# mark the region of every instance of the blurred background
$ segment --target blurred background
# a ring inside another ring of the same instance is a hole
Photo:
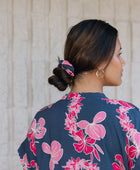
[[[104,92],[108,97],[124,100],[131,102],[140,108],[140,35],[140,0],[0,0],[0,132],[0,170],[18,170],[22,169],[17,152],[17,149],[25,137],[29,126],[34,116],[39,109],[54,102],[64,95],[67,91],[62,93],[47,83],[48,76],[50,76],[54,67],[57,66],[57,57],[63,58],[63,52],[65,40],[69,29],[75,24],[84,19],[101,19],[107,21],[119,30],[119,36],[122,46],[122,56],[126,63],[123,75],[123,84],[119,87],[105,87]]]

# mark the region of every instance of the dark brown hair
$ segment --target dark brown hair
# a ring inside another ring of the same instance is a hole
[[[49,78],[48,81],[51,85],[52,84],[62,91],[66,89],[68,85],[71,85],[76,77],[80,74],[85,71],[88,71],[96,69],[102,62],[106,61],[109,63],[111,60],[115,49],[116,41],[118,35],[118,31],[112,26],[104,21],[100,20],[85,20],[72,27],[67,36],[64,52],[64,59],[69,61],[72,64],[74,68],[74,72],[75,76],[73,77],[68,74],[64,69],[58,67],[53,70],[54,75]]]

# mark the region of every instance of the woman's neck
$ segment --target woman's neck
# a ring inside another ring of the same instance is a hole
[[[95,74],[87,74],[79,78],[75,79],[73,87],[71,89],[70,93],[83,92],[98,92],[103,93],[103,84],[102,80],[98,79]]]

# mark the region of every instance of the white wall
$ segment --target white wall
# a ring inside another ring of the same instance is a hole
[[[140,32],[140,0],[0,0],[0,132],[0,170],[18,170],[22,169],[17,154],[17,148],[25,136],[30,123],[34,115],[40,108],[53,102],[60,98],[64,93],[57,91],[54,87],[48,86],[47,79],[53,69],[57,64],[57,56],[63,57],[63,48],[68,28],[82,19],[96,18],[105,20],[112,24],[118,28],[123,50],[122,50],[126,65],[124,69],[123,84],[119,87],[113,87],[105,88],[105,92],[107,96],[132,102],[140,107],[140,102],[139,98],[140,94]]]

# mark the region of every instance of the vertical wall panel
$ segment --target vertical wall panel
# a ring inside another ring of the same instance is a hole
[[[29,98],[28,91],[28,77],[29,69],[28,71],[29,57],[29,42],[28,21],[28,15],[27,17],[28,11],[28,3],[26,0],[22,0],[20,1],[14,0],[13,3],[13,55],[13,88],[14,106],[11,113],[12,113],[11,122],[12,123],[14,124],[12,128],[13,130],[11,138],[11,147],[12,155],[11,170],[22,168],[20,164],[20,162],[16,162],[19,160],[17,150],[19,146],[19,145],[25,136],[27,130],[28,118],[28,112],[26,111],[28,107]]]
[[[45,13],[45,9],[46,10],[49,8],[46,9],[47,6],[45,6],[45,1],[46,1],[46,3],[50,2],[47,0],[47,1],[45,0],[34,0],[32,1],[33,5],[33,11],[31,12],[43,15]]]
[[[83,16],[83,5],[82,0],[76,0],[78,1],[72,0],[68,0],[67,7],[67,11],[68,9],[67,14],[67,19],[68,17],[67,21],[68,25],[67,24],[68,28],[67,27],[68,31],[71,27],[81,21]],[[79,5],[80,4],[82,5]]]
[[[20,60],[22,61],[18,60],[16,60],[14,63],[14,105],[17,106],[22,106],[27,107],[28,103],[27,85],[27,68],[28,70],[27,63],[28,65],[27,61],[23,60],[24,61]],[[20,56],[19,57],[20,59]]]
[[[52,0],[50,6],[51,7],[50,11],[49,24],[50,42],[50,75],[52,75],[52,71],[58,64],[57,56],[58,58],[58,56],[62,59],[64,55],[63,52],[65,39],[66,37],[66,1],[64,0],[58,0],[56,1]],[[54,102],[59,99],[62,95],[55,87],[51,86],[49,87],[50,91],[50,101],[51,103]],[[55,8],[55,12],[54,10]]]
[[[116,0],[118,1],[115,1],[115,8],[116,14],[115,15],[117,20],[129,20],[130,18],[130,2],[129,1],[131,0],[122,0],[124,1],[120,0]]]
[[[132,77],[131,68],[131,64],[130,66],[131,60],[131,47],[130,40],[131,42],[130,28],[130,24],[127,22],[117,21],[116,24],[117,29],[118,27],[119,33],[119,37],[122,48],[121,53],[122,51],[122,53],[121,57],[123,58],[125,62],[125,66],[123,68],[122,84],[121,86],[117,88],[117,95],[118,99],[125,100],[131,102],[131,75]]]
[[[131,19],[134,21],[140,21],[140,1],[139,0],[135,0],[131,1],[133,0],[129,0],[131,8],[131,14],[130,12],[131,16]]]
[[[6,14],[8,9],[8,0],[3,0],[5,1],[1,1],[0,6],[0,13],[2,13]]]
[[[139,79],[140,69],[140,62],[133,62],[132,65],[132,83],[131,81],[132,89],[132,103],[136,105],[136,106],[140,108],[140,102],[139,98],[140,94],[140,83]]]
[[[9,101],[8,96],[9,87],[8,84],[8,74],[9,76],[8,67],[8,62],[4,60],[4,61],[0,59],[0,94],[1,98],[0,103],[0,108],[7,108],[8,106],[8,99]]]
[[[8,116],[9,112],[8,114],[8,109],[2,108],[0,110],[0,128],[1,132],[0,136],[1,134],[0,139],[0,166],[2,170],[8,170],[10,168],[9,159],[10,148],[9,147],[9,130],[10,126],[9,128]]]
[[[132,102],[138,106],[140,107],[140,103],[139,98],[140,90],[139,86],[140,87],[139,75],[140,71],[140,56],[139,58],[140,50],[139,52],[140,46],[140,23],[137,23],[133,22],[132,27],[132,50],[133,54],[132,59],[132,83],[131,81],[132,89]]]
[[[75,0],[77,1],[73,0],[68,0],[68,17],[73,17],[78,18],[82,16],[83,12],[82,4],[82,0]]]
[[[39,62],[33,62],[33,67],[32,65],[33,71],[32,69],[33,74],[32,77],[33,83],[32,81],[33,91],[33,106],[32,113],[33,115],[43,107],[47,105],[48,105],[47,96],[47,85],[46,68],[46,63],[41,61],[37,61]],[[37,90],[38,89],[40,90]]]
[[[99,0],[85,0],[87,1],[83,1],[83,12],[84,18],[88,18],[87,19],[91,18],[96,19],[94,18],[99,18]]]
[[[33,92],[32,97],[32,118],[40,108],[48,104],[49,102],[48,94],[47,81],[48,74],[47,72],[49,68],[47,68],[48,64],[49,47],[48,43],[49,45],[48,39],[49,41],[48,32],[49,31],[48,24],[48,16],[43,17],[49,12],[45,12],[45,10],[49,11],[49,1],[45,2],[44,0],[40,0],[38,1],[33,1],[33,5],[32,26],[32,88]],[[37,92],[36,89],[39,89]],[[47,7],[47,9],[44,8]]]
[[[9,155],[9,117],[8,119],[9,112],[8,108],[9,104],[9,72],[8,65],[9,67],[8,48],[8,12],[7,14],[8,6],[8,2],[7,0],[0,2],[0,132],[1,130],[0,139],[0,169],[7,170],[10,168]]]
[[[132,37],[132,42],[133,56],[132,61],[135,62],[140,62],[140,23],[135,23],[135,21],[132,25],[132,33],[133,37],[132,35],[133,39]]]
[[[31,31],[33,31],[33,35],[32,50],[32,61],[45,61],[46,57],[46,44],[48,40],[45,33],[49,30],[47,28],[46,30],[45,23],[45,18],[43,16],[39,15],[33,15],[32,22],[33,20],[32,26],[33,30]]]
[[[114,4],[114,0],[100,0],[100,17],[104,19],[113,19],[114,17],[114,6],[115,8]]]
[[[68,17],[68,30],[67,33],[71,28],[71,27],[80,22],[81,20],[81,18],[70,17],[69,19]]]
[[[16,170],[22,169],[19,157],[17,152],[18,146],[19,148],[19,143],[25,139],[27,133],[28,127],[29,126],[28,123],[28,117],[27,115],[29,114],[29,110],[27,108],[21,107],[15,107],[14,110],[14,133],[15,131],[14,136],[14,152],[13,156],[14,164],[14,168],[15,170],[18,169]]]
[[[17,0],[13,0],[13,5],[12,3],[14,10],[13,8],[14,15],[21,16],[26,16],[27,14],[27,9],[28,1],[31,1],[29,0],[19,0],[21,1]]]
[[[1,81],[0,86],[0,97],[1,95],[0,106],[2,108],[7,108],[9,103],[8,102],[8,89],[9,91],[8,84],[8,80],[9,76],[8,78],[9,73],[8,66],[9,62],[8,64],[8,15],[6,15],[6,12],[5,14],[1,14],[0,17],[0,83]]]

